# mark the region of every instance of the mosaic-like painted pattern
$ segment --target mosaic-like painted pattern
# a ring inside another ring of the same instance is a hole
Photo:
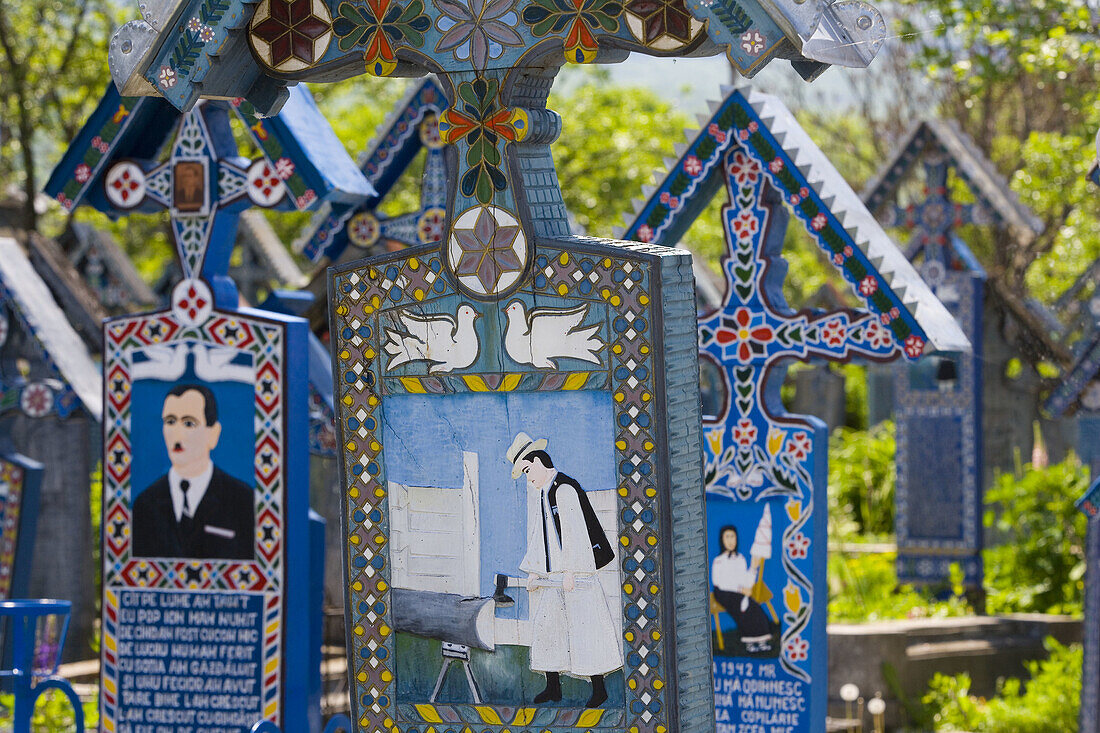
[[[0,600],[9,600],[15,566],[15,557],[19,534],[24,478],[24,471],[21,466],[0,458]]]
[[[439,249],[423,249],[334,273],[331,284],[335,294],[339,428],[344,450],[349,551],[347,559],[354,706],[361,730],[391,730],[415,733],[437,730],[565,730],[578,728],[662,732],[670,726],[666,682],[671,672],[664,590],[669,580],[662,575],[663,512],[653,453],[659,436],[654,409],[655,382],[652,274],[646,261],[587,252],[581,248],[542,247],[534,258],[535,270],[519,292],[537,298],[541,307],[586,303],[599,314],[607,344],[597,368],[494,371],[475,363],[468,374],[383,376],[379,339],[381,319],[403,309],[418,310],[457,295],[450,279],[443,276]],[[626,710],[428,704],[426,700],[400,700],[395,694],[394,637],[390,594],[389,515],[381,425],[386,397],[400,394],[585,390],[610,390],[613,398],[619,505],[619,544],[626,687]]]
[[[117,654],[118,594],[128,588],[157,589],[223,590],[264,594],[263,668],[265,672],[262,693],[264,719],[279,723],[282,702],[281,659],[283,642],[284,536],[286,495],[283,392],[285,388],[283,327],[273,322],[229,312],[214,311],[202,324],[190,326],[169,312],[110,320],[104,328],[106,386],[104,480],[103,673],[102,724],[105,731],[117,731],[118,679]],[[254,405],[256,514],[255,561],[169,561],[131,557],[131,468],[132,460],[131,413],[133,352],[150,346],[183,343],[204,344],[237,349],[252,356],[255,375]]]

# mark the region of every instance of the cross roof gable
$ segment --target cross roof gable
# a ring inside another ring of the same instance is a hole
[[[679,158],[666,160],[668,173],[657,173],[658,186],[642,188],[646,199],[633,201],[635,213],[623,234],[629,238],[674,245],[723,184],[723,158],[732,145],[737,144],[766,170],[820,245],[827,248],[830,257],[849,248],[853,254],[843,256],[844,266],[837,265],[867,309],[881,316],[898,306],[900,318],[911,332],[920,335],[928,348],[946,351],[968,351],[971,345],[962,330],[836,169],[779,99],[744,85],[723,88],[724,100],[711,103],[711,115],[700,115],[701,129],[675,148]],[[866,293],[859,286],[868,272],[882,283]]]
[[[113,163],[127,159],[153,161],[174,136],[183,116],[163,99],[152,97],[122,97],[113,85],[109,85],[100,102],[56,166],[44,190],[70,211],[85,203],[114,217],[122,214],[104,195],[105,178]],[[284,181],[292,193],[313,192],[313,197],[287,196],[288,208],[309,209],[314,199],[354,203],[372,194],[373,190],[359,171],[304,87],[295,87],[280,113],[270,118],[261,117],[250,102],[235,99],[229,106],[247,129],[252,141],[273,166],[283,157],[293,164],[293,171]]]
[[[955,121],[933,119],[915,123],[908,132],[891,160],[887,162],[864,188],[861,197],[869,209],[876,212],[897,193],[898,186],[914,169],[930,145],[936,145],[949,156],[950,163],[988,213],[999,223],[1007,227],[1020,241],[1027,242],[1042,232],[1045,226],[1011,189],[1008,181],[984,155],[971,138],[963,132]]]
[[[10,303],[12,313],[20,322],[26,332],[33,337],[41,348],[45,360],[57,378],[70,388],[87,411],[98,421],[102,417],[102,381],[100,369],[34,267],[18,242],[8,237],[0,237],[0,297]]]

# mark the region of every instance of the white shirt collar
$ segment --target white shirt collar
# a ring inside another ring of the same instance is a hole
[[[195,511],[201,502],[209,485],[213,471],[213,465],[212,460],[206,470],[197,477],[189,479],[189,488],[187,494],[188,506],[190,510],[189,516],[193,516]],[[183,506],[184,496],[180,486],[182,478],[172,467],[168,475],[171,496],[174,512],[177,522],[181,519],[183,512]]]

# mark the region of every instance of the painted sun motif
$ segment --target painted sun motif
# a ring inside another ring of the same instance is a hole
[[[448,258],[460,283],[476,294],[487,295],[502,292],[517,282],[522,274],[528,250],[526,240],[518,221],[511,213],[493,205],[469,208],[455,220],[448,248]]]
[[[249,37],[250,43],[259,60],[267,66],[277,71],[296,71],[311,67],[318,63],[327,49],[333,34],[331,15],[323,0],[261,0],[251,23]]]

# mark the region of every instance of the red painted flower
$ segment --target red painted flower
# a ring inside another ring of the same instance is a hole
[[[85,164],[81,162],[76,168],[74,172],[74,176],[77,182],[82,184],[88,181],[91,172],[89,167]]]
[[[54,396],[49,386],[41,382],[32,382],[23,389],[20,398],[20,407],[26,415],[36,418],[45,416],[53,408]]]
[[[878,289],[878,283],[876,277],[869,275],[862,279],[859,285],[859,293],[865,297],[869,297],[875,293]]]
[[[785,653],[788,659],[792,661],[802,661],[808,658],[808,642],[800,637],[795,637],[788,641],[785,647]]]
[[[711,123],[708,127],[708,133],[719,143],[724,143],[726,140],[726,132],[721,129],[716,123]]]
[[[303,209],[310,205],[316,198],[316,193],[311,189],[307,189],[304,193],[297,198],[296,203],[298,209]]]
[[[888,325],[892,319],[888,313],[884,313],[880,315],[880,320],[883,325]]]
[[[654,233],[652,228],[648,224],[644,224],[638,227],[637,234],[638,241],[645,243],[652,241],[653,235]]]
[[[788,442],[787,451],[794,459],[801,461],[807,458],[811,450],[811,441],[808,434],[800,431],[795,433]]]
[[[674,209],[678,207],[679,201],[678,197],[673,196],[668,192],[661,192],[659,199],[662,204],[664,204],[670,208]]]
[[[846,336],[846,329],[842,319],[835,319],[826,323],[822,328],[822,338],[828,346],[838,347],[842,345]]]
[[[749,419],[740,419],[734,430],[734,439],[740,445],[745,447],[749,446],[756,440],[757,434],[757,429]]]
[[[835,265],[839,266],[843,265],[844,261],[845,261],[844,256],[840,253],[835,253],[832,259]]]
[[[791,205],[796,206],[800,203],[801,197],[797,194],[792,194],[789,199]]]
[[[738,135],[739,139],[743,141],[747,141],[749,137],[749,134],[747,130],[739,130]]]
[[[908,337],[905,341],[904,349],[907,356],[913,359],[917,358],[923,353],[924,347],[924,341],[918,336],[914,334]]]
[[[803,198],[805,198],[809,196],[809,189],[806,187],[801,187],[799,191],[799,195]]]
[[[739,361],[746,363],[750,361],[754,354],[763,354],[766,350],[766,344],[774,338],[774,333],[771,327],[763,323],[764,315],[759,316],[755,325],[752,314],[748,308],[742,307],[735,311],[732,324],[724,320],[723,325],[718,328],[715,336],[718,343],[730,350],[736,349],[736,356]]]
[[[750,121],[747,127],[750,133],[756,133],[760,127],[756,121]]]
[[[864,334],[865,339],[872,348],[882,348],[888,345],[891,340],[890,334],[875,320],[871,320],[866,327]]]
[[[699,158],[694,155],[690,155],[685,158],[683,165],[683,168],[686,173],[691,176],[697,176],[702,170],[702,164]]]
[[[748,239],[755,235],[759,229],[759,220],[753,212],[749,211],[741,211],[731,223],[733,231],[739,239],[744,240]]]
[[[779,158],[777,157],[770,162],[769,167],[772,173],[779,173],[784,167],[784,162]]]
[[[755,185],[759,179],[760,173],[760,168],[756,161],[741,151],[739,150],[734,153],[732,160],[729,166],[729,172],[737,185],[742,186]]]
[[[889,313],[892,319],[897,319],[900,315],[899,309],[895,306],[890,309]]]
[[[810,541],[803,533],[799,532],[789,539],[786,546],[789,555],[795,559],[807,558]]]
[[[822,213],[818,213],[811,221],[811,228],[815,231],[819,231],[825,227],[827,223],[827,217]]]

